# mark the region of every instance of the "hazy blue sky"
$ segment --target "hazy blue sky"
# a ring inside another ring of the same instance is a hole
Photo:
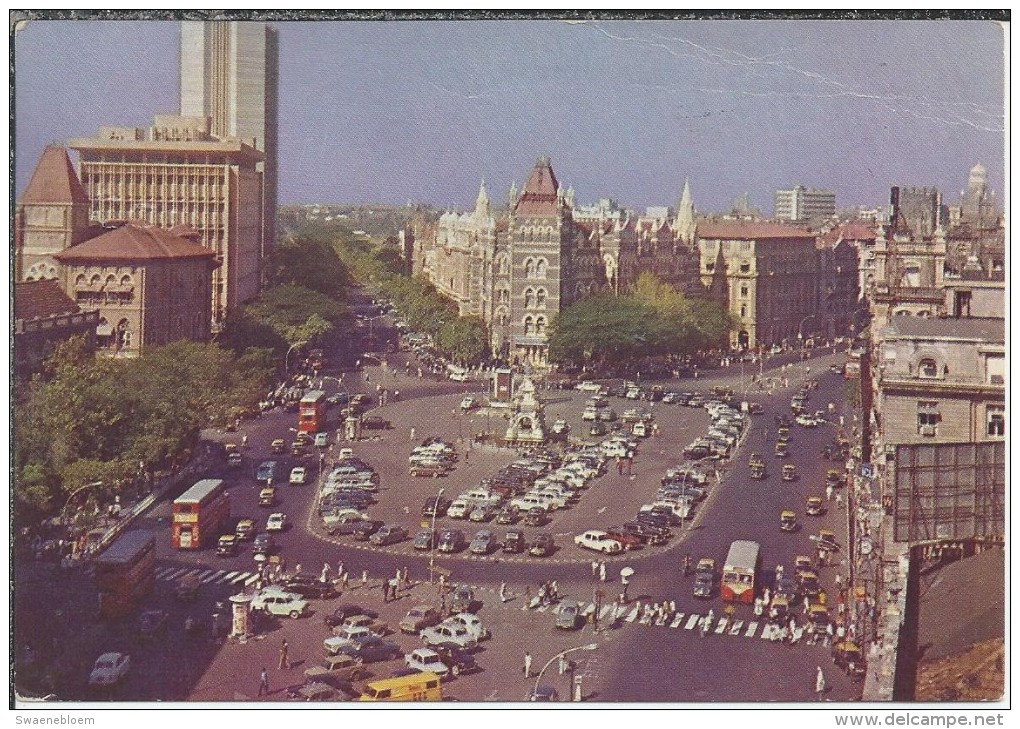
[[[340,201],[402,203],[412,200],[464,208],[472,205],[481,178],[488,180],[492,196],[501,198],[512,180],[520,185],[538,155],[549,154],[562,185],[573,185],[580,203],[609,195],[632,207],[675,203],[688,176],[698,209],[721,210],[745,190],[756,205],[771,213],[773,190],[798,184],[834,189],[839,206],[885,204],[890,184],[935,185],[954,203],[974,162],[988,167],[993,188],[1003,199],[1003,36],[998,24],[980,21],[725,21],[647,22],[473,21],[467,22],[280,23],[280,203]],[[178,25],[160,22],[33,21],[16,38],[16,195],[21,193],[45,143],[94,134],[104,124],[148,126],[154,113],[178,111]]]

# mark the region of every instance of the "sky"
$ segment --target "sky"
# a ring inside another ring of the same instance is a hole
[[[834,190],[838,207],[887,205],[890,185],[936,186],[953,205],[976,162],[987,166],[992,189],[1005,199],[1003,27],[990,21],[521,21],[437,22],[279,22],[280,54],[279,167],[280,203],[427,203],[441,207],[472,208],[482,178],[494,199],[503,199],[512,181],[520,187],[538,156],[549,155],[562,187],[572,186],[581,205],[609,196],[630,207],[677,204],[686,177],[699,211],[728,210],[733,199],[747,191],[753,204],[771,214],[775,190],[800,185]],[[154,114],[178,112],[178,23],[149,21],[32,21],[15,36],[15,195],[20,196],[45,144],[95,134],[101,125],[149,126]]]

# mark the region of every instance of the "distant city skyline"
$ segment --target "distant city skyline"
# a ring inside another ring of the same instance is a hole
[[[890,185],[938,186],[948,204],[955,204],[974,163],[983,163],[1000,204],[1004,201],[1003,32],[999,24],[983,21],[475,21],[467,22],[278,22],[280,58],[279,204],[344,202],[402,204],[410,201],[464,209],[472,207],[481,178],[486,180],[494,202],[501,203],[512,181],[520,187],[538,155],[549,155],[561,184],[574,187],[580,205],[609,196],[630,207],[676,205],[687,177],[699,212],[727,210],[734,198],[748,191],[753,205],[771,215],[775,190],[801,185],[835,191],[837,208],[887,205]],[[20,196],[46,143],[93,135],[101,125],[148,126],[155,113],[174,113],[179,107],[179,22],[32,21],[15,36],[15,196]]]

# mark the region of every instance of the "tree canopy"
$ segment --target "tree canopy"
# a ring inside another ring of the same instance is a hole
[[[732,325],[730,315],[715,303],[703,299],[688,297],[647,272],[640,276],[631,293],[621,296],[605,293],[588,297],[563,310],[550,324],[550,358],[554,361],[617,363],[657,356],[682,356],[699,350],[724,344]]]

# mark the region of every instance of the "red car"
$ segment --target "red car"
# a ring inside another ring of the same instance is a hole
[[[617,541],[623,546],[624,550],[629,551],[640,549],[644,546],[641,539],[629,531],[621,527],[611,527],[606,530],[608,537]]]

